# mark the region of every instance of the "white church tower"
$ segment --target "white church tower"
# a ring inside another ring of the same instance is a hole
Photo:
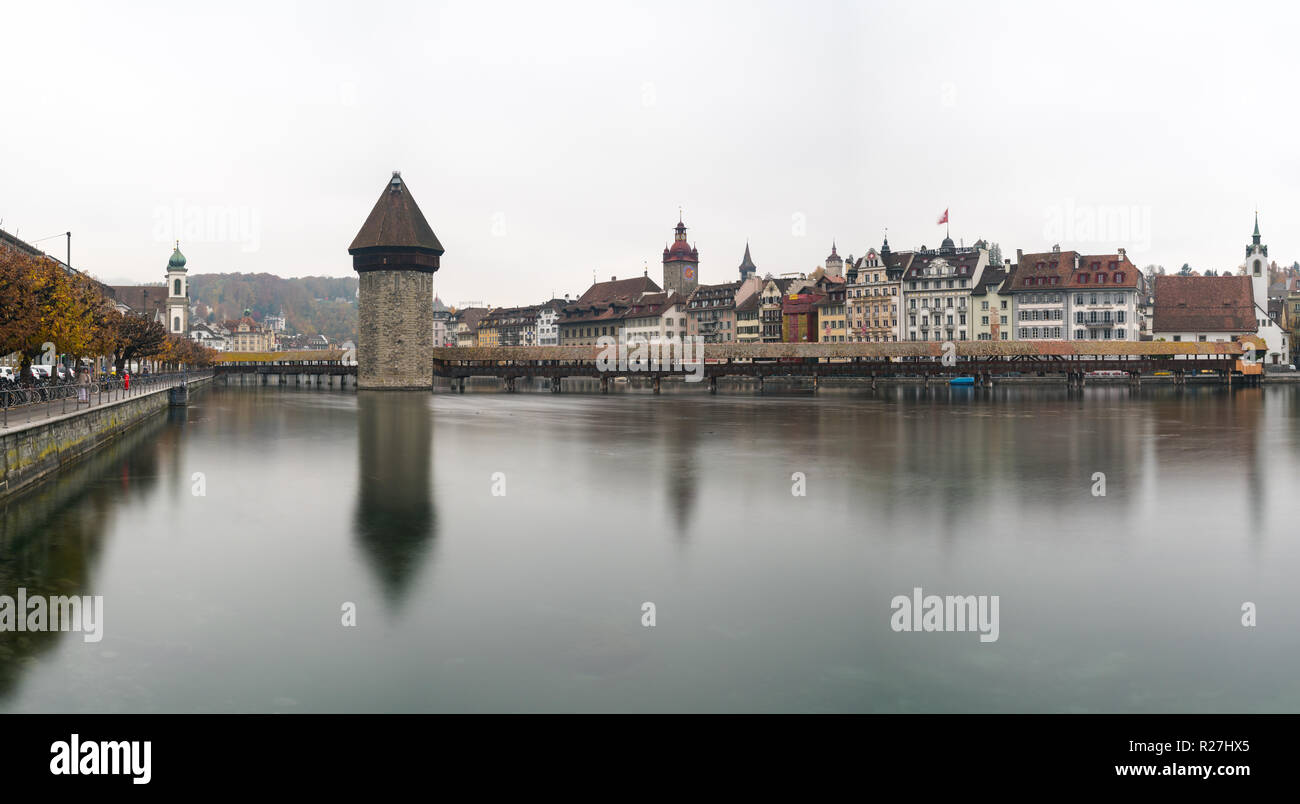
[[[1263,338],[1268,348],[1265,362],[1269,364],[1290,363],[1290,347],[1288,334],[1278,323],[1270,318],[1268,312],[1270,279],[1269,275],[1268,246],[1262,244],[1258,221],[1258,213],[1256,212],[1254,230],[1251,243],[1246,247],[1246,261],[1243,267],[1244,272],[1251,280],[1259,336]]]
[[[169,260],[166,274],[168,291],[166,304],[167,312],[167,332],[185,337],[188,332],[188,316],[189,304],[186,259],[179,250],[178,240],[175,249]]]

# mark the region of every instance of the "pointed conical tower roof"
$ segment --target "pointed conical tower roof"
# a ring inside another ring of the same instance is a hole
[[[757,273],[757,268],[751,258],[749,242],[747,242],[742,262],[739,267],[739,271],[743,279],[746,275],[753,275]]]
[[[394,171],[392,177],[350,246],[348,252],[354,256],[354,270],[416,270],[432,272],[439,268],[439,257],[445,252],[398,171]]]

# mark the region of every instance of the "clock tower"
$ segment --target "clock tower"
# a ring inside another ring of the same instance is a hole
[[[690,295],[699,285],[698,268],[698,250],[686,242],[686,228],[679,215],[679,222],[675,228],[674,241],[663,253],[663,291],[675,291],[684,298]]]

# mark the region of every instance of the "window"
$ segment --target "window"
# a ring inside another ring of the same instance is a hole
[[[1205,342],[1206,340],[1206,336],[1204,335],[1199,335],[1197,339],[1199,343],[1200,342]]]
[[[1075,340],[1085,340],[1085,331],[1081,329],[1077,329],[1075,332]]]
[[[1002,332],[1001,335],[1001,339],[1004,340],[1008,340],[1008,333],[1006,332]]]
[[[1122,340],[1126,338],[1126,332],[1124,328],[1119,328],[1115,330],[1116,339]]]
[[[1081,273],[1078,278],[1079,284],[1088,284],[1088,273]]]
[[[1008,317],[1004,315],[1005,316],[1000,316],[1000,323],[1005,326],[1008,322]]]
[[[1001,304],[1000,302],[1001,309],[1007,309],[1008,305],[1008,301],[1006,300],[1001,300]]]
[[[986,315],[981,317],[981,324],[984,325],[988,325],[989,323],[989,316]]]
[[[1181,342],[1181,335],[1174,335],[1173,338],[1173,342]]]
[[[1124,282],[1125,273],[1119,272],[1114,275],[1114,281],[1116,284],[1120,284]]]

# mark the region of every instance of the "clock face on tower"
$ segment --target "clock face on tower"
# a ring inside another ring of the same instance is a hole
[[[683,277],[687,280],[694,280],[695,276],[695,268],[688,266],[683,269]]]

